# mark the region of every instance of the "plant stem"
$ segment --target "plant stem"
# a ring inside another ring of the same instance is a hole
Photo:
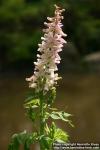
[[[43,92],[40,96],[40,135],[43,136],[45,131],[44,130],[45,125],[45,121],[44,114],[45,116],[44,112],[45,114],[44,107],[44,101]],[[44,150],[43,142],[44,141],[40,140],[40,150]]]

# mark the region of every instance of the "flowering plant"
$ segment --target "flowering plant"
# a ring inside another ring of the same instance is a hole
[[[67,36],[66,35],[62,30],[62,26],[61,20],[63,19],[62,12],[65,10],[55,5],[55,14],[53,18],[47,17],[47,18],[49,22],[45,22],[44,24],[45,24],[47,28],[43,30],[44,34],[44,37],[40,38],[42,39],[42,43],[40,44],[39,45],[37,57],[38,57],[37,62],[34,62],[35,66],[34,75],[29,78],[26,78],[27,81],[29,81],[29,87],[33,89],[33,96],[30,97],[26,100],[24,105],[26,109],[28,117],[31,119],[34,124],[37,123],[38,125],[38,129],[34,132],[30,134],[25,131],[21,133],[13,135],[11,142],[9,146],[8,150],[18,150],[21,143],[22,144],[23,144],[25,150],[29,150],[31,144],[34,144],[34,142],[39,142],[40,148],[40,150],[49,150],[53,149],[52,146],[54,142],[68,142],[68,137],[69,137],[67,133],[61,129],[57,127],[54,121],[51,121],[51,123],[48,123],[48,121],[51,117],[52,120],[56,120],[60,119],[72,125],[70,120],[68,119],[71,115],[63,111],[60,111],[52,106],[56,97],[56,88],[57,82],[60,78],[58,75],[57,70],[58,72],[57,64],[59,64],[61,59],[58,52],[62,51],[63,44],[67,42],[61,37]]]

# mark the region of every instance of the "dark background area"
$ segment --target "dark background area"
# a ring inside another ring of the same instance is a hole
[[[59,66],[59,72],[63,78],[59,85],[60,85],[57,89],[58,92],[57,97],[56,104],[60,109],[64,109],[73,115],[72,119],[75,126],[73,129],[58,121],[58,126],[63,127],[70,135],[70,142],[99,142],[100,140],[100,84],[100,41],[99,43],[100,35],[100,0],[34,0],[0,0],[0,150],[6,150],[12,134],[21,132],[26,128],[29,132],[33,129],[32,125],[25,115],[25,111],[23,107],[23,103],[27,96],[29,92],[28,85],[24,79],[29,76],[33,73],[34,69],[33,62],[36,61],[36,57],[38,45],[38,43],[41,43],[41,36],[43,36],[42,30],[44,26],[43,22],[46,21],[47,16],[53,16],[54,8],[55,3],[63,8],[65,8],[63,24],[64,24],[63,31],[68,35],[66,39],[68,44],[64,46],[63,53],[62,51],[61,56],[62,60]]]
[[[0,72],[4,71],[8,68],[15,68],[25,67],[23,68],[29,67],[28,64],[32,64],[31,63],[36,57],[37,50],[38,46],[38,44],[36,44],[40,42],[40,36],[43,35],[42,30],[44,27],[43,22],[46,21],[46,17],[48,16],[52,16],[54,8],[53,5],[56,3],[60,6],[66,9],[64,16],[65,18],[63,22],[64,26],[64,32],[68,34],[67,41],[71,43],[72,47],[71,46],[67,51],[72,54],[71,55],[72,62],[73,64],[72,60],[77,65],[76,61],[81,61],[83,57],[94,52],[96,52],[100,51],[100,46],[99,42],[100,36],[100,19],[99,21],[100,13],[100,1],[98,0],[66,0],[68,1],[63,0],[59,1],[55,0],[49,1],[51,0],[1,0],[0,3]],[[69,50],[73,48],[75,50]],[[77,60],[74,59],[76,58]]]

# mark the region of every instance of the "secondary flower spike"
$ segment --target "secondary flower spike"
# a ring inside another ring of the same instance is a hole
[[[42,90],[47,91],[49,90],[57,84],[57,80],[59,79],[57,71],[58,70],[57,65],[58,64],[59,64],[61,59],[59,55],[59,52],[62,51],[63,44],[67,42],[61,37],[67,36],[66,35],[62,30],[62,26],[61,20],[63,19],[62,12],[65,10],[63,9],[59,9],[61,8],[56,5],[55,6],[55,13],[54,17],[50,18],[51,17],[47,17],[47,20],[50,22],[44,22],[44,24],[46,27],[47,28],[43,30],[44,34],[44,37],[41,37],[42,41],[41,44],[38,44],[39,48],[38,47],[39,54],[37,54],[37,62],[34,62],[35,66],[34,74],[32,77],[28,78],[25,79],[28,81],[29,81],[29,87],[36,89],[37,91],[41,91]]]

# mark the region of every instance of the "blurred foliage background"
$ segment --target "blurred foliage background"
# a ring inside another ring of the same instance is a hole
[[[30,122],[25,115],[25,111],[23,107],[24,100],[29,93],[28,88],[28,83],[25,82],[25,78],[31,75],[33,71],[33,61],[36,61],[36,56],[38,45],[41,41],[41,36],[43,36],[42,30],[44,26],[43,22],[46,21],[47,16],[53,16],[54,8],[53,6],[55,3],[65,9],[63,22],[64,26],[63,28],[64,32],[68,34],[67,38],[68,44],[64,48],[61,54],[62,61],[59,67],[60,68],[59,73],[62,73],[63,79],[60,84],[57,90],[57,98],[56,105],[59,109],[63,109],[67,108],[68,113],[75,115],[72,118],[75,128],[73,129],[67,126],[67,127],[60,122],[58,123],[59,127],[63,127],[68,132],[70,136],[71,142],[100,142],[100,41],[99,43],[100,35],[100,0],[0,0],[0,138],[0,150],[6,150],[12,134],[21,132],[25,129],[29,130],[27,131],[33,130],[33,126]]]
[[[100,51],[100,46],[99,42],[100,36],[100,19],[99,21],[100,13],[100,0],[59,0],[61,1],[55,0],[4,0],[0,0],[0,69],[1,71],[13,66],[22,66],[26,63],[27,65],[35,59],[38,46],[39,41],[40,43],[40,38],[43,33],[42,34],[42,30],[44,27],[43,22],[46,21],[46,17],[48,16],[52,16],[53,14],[54,7],[53,6],[55,3],[62,7],[66,9],[64,16],[65,18],[63,22],[64,24],[64,32],[68,34],[67,41],[72,43],[71,44],[77,52],[76,56],[77,55],[79,59],[79,61],[86,55],[95,52]],[[70,52],[70,47],[69,50]]]

